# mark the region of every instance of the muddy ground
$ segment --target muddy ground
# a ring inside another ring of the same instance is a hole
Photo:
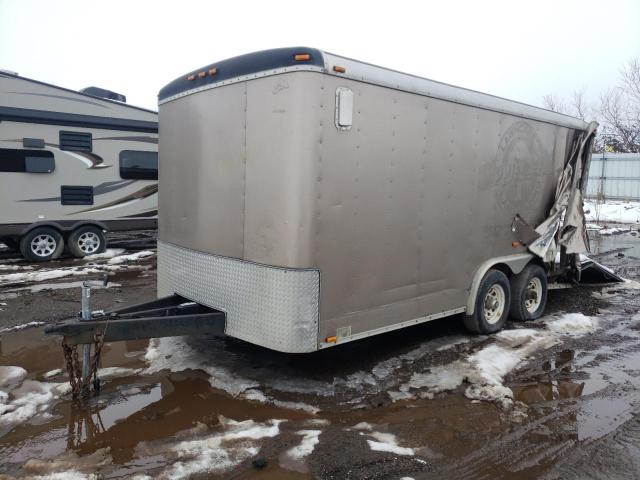
[[[31,322],[47,323],[75,314],[79,308],[79,281],[110,275],[111,286],[94,291],[94,309],[144,301],[155,297],[155,257],[152,242],[145,236],[116,238],[105,257],[87,260],[64,259],[45,266],[26,263],[7,250],[0,250],[0,478],[133,478],[336,479],[529,478],[640,478],[640,303],[636,281],[617,286],[550,291],[547,317],[529,324],[509,323],[503,334],[489,337],[467,335],[458,317],[444,319],[309,355],[285,355],[226,338],[178,338],[105,344],[101,373],[103,392],[82,403],[72,402],[67,391],[62,354],[58,339],[43,336],[41,324],[17,331],[14,327]],[[640,280],[640,241],[635,232],[593,237],[592,257],[632,280]]]

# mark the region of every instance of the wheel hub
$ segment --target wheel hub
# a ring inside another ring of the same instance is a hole
[[[488,290],[484,300],[484,317],[488,324],[495,324],[501,319],[504,312],[506,301],[506,295],[504,290],[499,284],[494,284]]]
[[[36,255],[40,257],[46,257],[53,254],[57,246],[57,241],[50,235],[46,234],[42,234],[36,236],[31,242],[30,246],[32,252]]]
[[[95,253],[99,249],[100,245],[100,240],[96,234],[92,232],[84,232],[78,239],[78,246],[81,251],[86,254],[90,254]]]
[[[540,279],[536,277],[532,277],[527,286],[525,297],[525,306],[526,310],[530,313],[536,312],[540,306],[542,299],[542,283]]]

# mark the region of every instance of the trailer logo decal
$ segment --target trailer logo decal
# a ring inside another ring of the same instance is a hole
[[[544,149],[535,128],[525,121],[516,121],[503,135],[497,150],[495,161],[485,173],[494,178],[484,178],[482,183],[493,186],[496,196],[496,203],[504,210],[510,212],[514,205],[528,205],[539,200],[543,182],[542,181],[548,173],[539,170],[543,162]]]

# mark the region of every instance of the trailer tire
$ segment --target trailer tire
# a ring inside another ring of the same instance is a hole
[[[509,314],[511,291],[509,279],[503,272],[491,268],[485,275],[481,281],[475,303],[474,314],[464,316],[464,324],[467,329],[474,333],[485,334],[490,334],[500,331],[503,327]]]
[[[53,228],[47,227],[38,227],[30,231],[20,239],[20,251],[26,259],[36,262],[42,262],[56,259],[60,257],[64,249],[64,239],[60,232]]]
[[[85,225],[75,229],[68,237],[67,247],[69,251],[69,253],[75,257],[80,258],[90,255],[102,253],[106,250],[106,238],[102,230],[98,227],[91,225]]]
[[[545,270],[540,266],[536,264],[530,264],[518,274],[511,278],[511,290],[512,294],[511,298],[510,315],[514,320],[522,321],[535,320],[543,315],[547,301],[547,275]]]

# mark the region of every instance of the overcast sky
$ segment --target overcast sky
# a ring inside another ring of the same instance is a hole
[[[309,46],[426,77],[538,105],[546,92],[568,97],[573,90],[585,88],[591,98],[616,82],[621,65],[632,57],[640,57],[640,0],[572,1],[565,0],[507,1],[366,1],[202,1],[72,1],[0,0],[0,67],[31,78],[74,89],[94,85],[125,94],[129,103],[155,109],[159,89],[176,77],[196,68],[236,55],[269,48],[288,46]]]

